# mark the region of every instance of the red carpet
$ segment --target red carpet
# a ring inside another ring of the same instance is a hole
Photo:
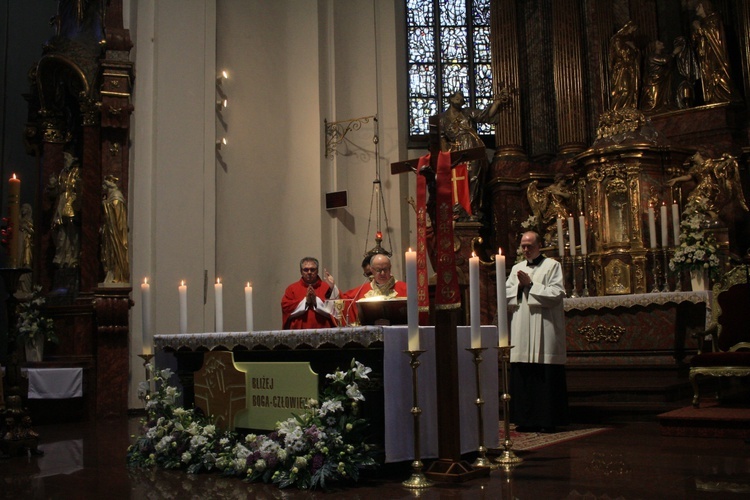
[[[698,437],[732,438],[745,439],[750,438],[750,405],[730,405],[724,404],[720,405],[713,401],[703,401],[698,409],[690,406],[658,415],[660,426],[661,434],[665,436]]]
[[[609,430],[608,428],[593,427],[569,426],[564,430],[554,433],[544,433],[534,432],[524,433],[515,431],[515,425],[511,424],[510,433],[512,444],[512,449],[516,451],[525,451],[536,450],[548,446],[565,442],[600,433]],[[500,425],[500,441],[502,446],[505,434],[504,431],[504,424],[501,420]]]

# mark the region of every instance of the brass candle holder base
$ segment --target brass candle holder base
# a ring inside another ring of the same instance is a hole
[[[509,345],[498,347],[501,362],[503,377],[503,392],[502,396],[504,421],[504,434],[503,451],[494,461],[503,466],[515,465],[521,463],[523,459],[515,455],[512,449],[512,441],[510,436],[509,404],[511,397],[509,393],[508,370],[510,355],[510,350],[514,347]]]
[[[422,473],[423,465],[421,460],[420,439],[420,425],[419,421],[422,409],[418,405],[418,385],[417,370],[420,364],[418,359],[420,355],[427,351],[421,350],[408,350],[403,352],[410,357],[410,366],[412,370],[412,383],[413,405],[411,412],[413,417],[414,435],[414,459],[412,463],[412,474],[409,479],[402,482],[403,487],[414,489],[421,489],[430,487],[434,484]]]

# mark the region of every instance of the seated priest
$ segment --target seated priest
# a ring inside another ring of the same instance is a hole
[[[300,262],[301,279],[287,287],[281,302],[283,319],[283,329],[308,329],[336,327],[335,314],[335,309],[333,304],[330,300],[338,298],[339,294],[334,278],[325,270],[325,282],[318,275],[319,263],[315,257],[304,257]]]
[[[407,286],[405,282],[396,280],[391,274],[391,260],[386,254],[374,254],[370,260],[370,269],[372,276],[369,280],[360,286],[348,291],[342,295],[342,298],[347,299],[347,307],[346,316],[350,325],[357,320],[357,310],[356,301],[365,298],[381,296],[386,299],[398,297],[405,298],[407,294]]]

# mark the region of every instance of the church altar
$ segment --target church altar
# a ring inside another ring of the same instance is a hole
[[[231,350],[235,361],[310,361],[312,369],[321,377],[337,368],[346,368],[353,357],[373,369],[372,380],[382,380],[382,390],[365,393],[364,413],[373,421],[373,430],[383,432],[381,444],[385,447],[385,462],[397,462],[413,459],[412,373],[408,357],[404,352],[408,346],[406,326],[362,326],[311,330],[276,330],[272,331],[155,335],[156,363],[159,368],[171,367],[177,371],[183,386],[186,407],[192,403],[191,375],[201,367],[204,352],[215,350]],[[421,409],[420,426],[421,458],[438,458],[438,441],[435,330],[432,326],[420,327],[420,348],[425,351],[419,358],[418,379],[418,404]],[[460,421],[461,453],[469,453],[478,450],[478,417],[474,358],[470,351],[470,327],[459,327],[457,332]],[[497,328],[491,325],[481,327],[482,346],[486,347],[480,369],[485,448],[499,447],[499,394],[497,343],[498,337]]]
[[[687,291],[683,292],[665,292],[574,298],[565,298],[564,303],[566,318],[566,331],[569,366],[582,365],[626,365],[631,366],[650,365],[671,366],[680,365],[688,354],[695,351],[697,345],[691,336],[704,330],[709,325],[711,316],[711,291]]]

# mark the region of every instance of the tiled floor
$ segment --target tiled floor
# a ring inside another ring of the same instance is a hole
[[[525,461],[509,473],[499,470],[493,471],[489,477],[456,484],[439,484],[417,493],[401,487],[401,482],[409,477],[409,463],[390,468],[376,477],[370,477],[353,486],[331,492],[301,492],[294,490],[279,490],[273,486],[244,483],[235,478],[222,478],[214,474],[189,475],[178,471],[148,470],[129,470],[125,464],[125,452],[132,436],[138,432],[137,418],[86,423],[38,426],[44,457],[17,457],[0,461],[0,498],[19,499],[185,499],[226,498],[281,499],[305,498],[388,499],[420,497],[426,499],[550,499],[557,498],[618,499],[748,498],[750,494],[750,444],[741,440],[661,437],[657,422],[620,424],[609,431],[533,451],[517,452]]]

